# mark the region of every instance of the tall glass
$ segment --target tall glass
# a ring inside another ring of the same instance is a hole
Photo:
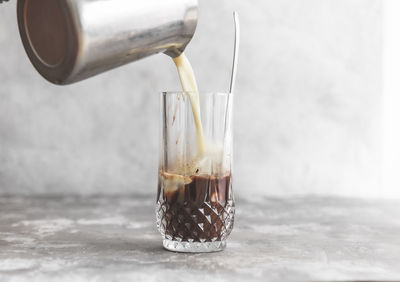
[[[159,174],[156,212],[157,226],[162,236],[164,248],[172,251],[185,252],[210,252],[223,250],[226,245],[226,239],[233,229],[235,207],[232,189],[232,94],[224,93],[200,93],[200,113],[204,136],[204,152],[200,153],[192,107],[187,93],[181,92],[162,92],[161,97],[161,124]]]

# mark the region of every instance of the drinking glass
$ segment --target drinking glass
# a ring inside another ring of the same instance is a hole
[[[157,226],[163,238],[163,246],[168,250],[180,252],[210,252],[223,250],[226,245],[226,240],[233,228],[235,208],[232,186],[232,105],[233,95],[229,93],[199,93],[201,119],[204,136],[204,151],[200,152],[198,137],[191,104],[188,92],[162,92],[161,97],[161,126],[159,150],[159,175],[156,205],[156,212]]]

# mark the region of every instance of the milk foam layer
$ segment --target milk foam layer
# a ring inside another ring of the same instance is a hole
[[[206,140],[204,144],[204,150],[202,154],[198,154],[185,162],[182,161],[183,158],[178,157],[176,161],[169,164],[168,172],[184,176],[199,175],[215,175],[224,174],[225,170],[227,170],[223,168],[223,150],[222,146],[215,143],[210,143]]]

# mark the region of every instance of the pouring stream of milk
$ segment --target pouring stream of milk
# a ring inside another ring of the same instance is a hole
[[[200,113],[200,106],[199,93],[193,70],[191,64],[183,52],[181,55],[173,59],[178,71],[179,78],[184,92],[186,92],[189,97],[192,109],[194,119],[196,128],[198,151],[199,156],[202,156],[205,152],[205,144],[203,130]]]

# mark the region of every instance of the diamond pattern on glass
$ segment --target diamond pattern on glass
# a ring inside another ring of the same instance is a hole
[[[204,202],[200,208],[193,208],[175,205],[171,205],[167,202],[163,202],[159,200],[157,204],[156,212],[157,216],[157,226],[162,235],[171,240],[181,241],[184,240],[190,242],[214,242],[224,240],[230,233],[233,227],[235,207],[233,201],[228,202],[225,207],[218,203]],[[190,227],[196,227],[194,229]]]

